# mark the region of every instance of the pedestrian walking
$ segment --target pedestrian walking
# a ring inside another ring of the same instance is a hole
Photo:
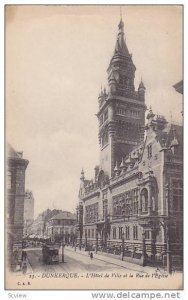
[[[22,263],[22,273],[25,275],[27,271],[27,262],[25,259]]]
[[[93,253],[91,251],[90,256],[90,258],[93,259]]]

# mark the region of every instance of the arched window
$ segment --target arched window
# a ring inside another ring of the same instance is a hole
[[[141,208],[142,212],[147,212],[148,210],[148,192],[146,188],[144,188],[141,192]]]

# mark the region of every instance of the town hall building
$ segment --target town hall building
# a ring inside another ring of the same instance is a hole
[[[181,265],[182,261],[183,225],[183,141],[182,126],[168,123],[163,116],[155,114],[150,107],[147,113],[145,123],[145,113],[147,108],[145,104],[145,87],[142,79],[136,91],[134,82],[136,69],[126,44],[124,34],[124,22],[120,20],[118,34],[114,52],[107,70],[108,78],[108,89],[101,90],[98,99],[98,111],[97,116],[99,124],[99,130],[98,134],[100,149],[100,161],[94,170],[94,178],[89,180],[85,178],[84,170],[81,173],[79,195],[79,204],[77,208],[77,228],[79,244],[87,250],[93,250],[120,257],[124,260],[130,261],[144,265],[149,264],[168,264],[169,259]]]

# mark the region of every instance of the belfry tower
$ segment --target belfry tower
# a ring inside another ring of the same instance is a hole
[[[102,88],[98,98],[99,104],[99,110],[97,114],[99,122],[99,130],[100,158],[100,165],[104,172],[109,175],[109,177],[113,176],[114,168],[116,164],[120,164],[123,158],[125,158],[135,146],[143,140],[144,136],[145,114],[146,107],[145,104],[145,88],[142,79],[137,91],[135,91],[134,81],[136,68],[132,60],[132,56],[129,52],[125,41],[124,32],[124,24],[121,18],[118,26],[119,30],[114,52],[107,70],[108,76],[108,91]]]

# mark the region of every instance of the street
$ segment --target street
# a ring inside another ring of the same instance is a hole
[[[30,288],[49,289],[54,289],[54,287],[60,289],[96,289],[96,287],[103,289],[116,289],[114,288],[128,289],[137,287],[141,289],[150,287],[161,288],[161,285],[167,286],[170,284],[171,280],[167,273],[161,270],[147,266],[145,267],[130,263],[126,261],[122,261],[121,258],[109,256],[99,253],[93,253],[93,259],[91,259],[88,252],[70,247],[64,247],[64,257],[65,261],[64,263],[44,264],[42,257],[42,248],[26,248],[28,264],[26,275],[27,275],[24,279],[22,272],[18,273],[19,285],[29,284]],[[180,282],[182,274],[176,274],[175,280]],[[148,284],[148,280],[145,278],[149,278],[149,286]]]
[[[27,254],[28,260],[33,271],[34,272],[86,272],[86,271],[90,272],[95,271],[93,272],[116,271],[120,271],[118,272],[125,270],[125,267],[119,266],[114,263],[110,263],[110,262],[95,258],[95,253],[93,259],[92,259],[85,253],[81,252],[80,253],[78,249],[77,252],[65,248],[65,262],[63,263],[48,264],[44,264],[42,258],[42,249],[40,248],[32,248],[27,250]],[[130,270],[126,268],[128,271]]]

